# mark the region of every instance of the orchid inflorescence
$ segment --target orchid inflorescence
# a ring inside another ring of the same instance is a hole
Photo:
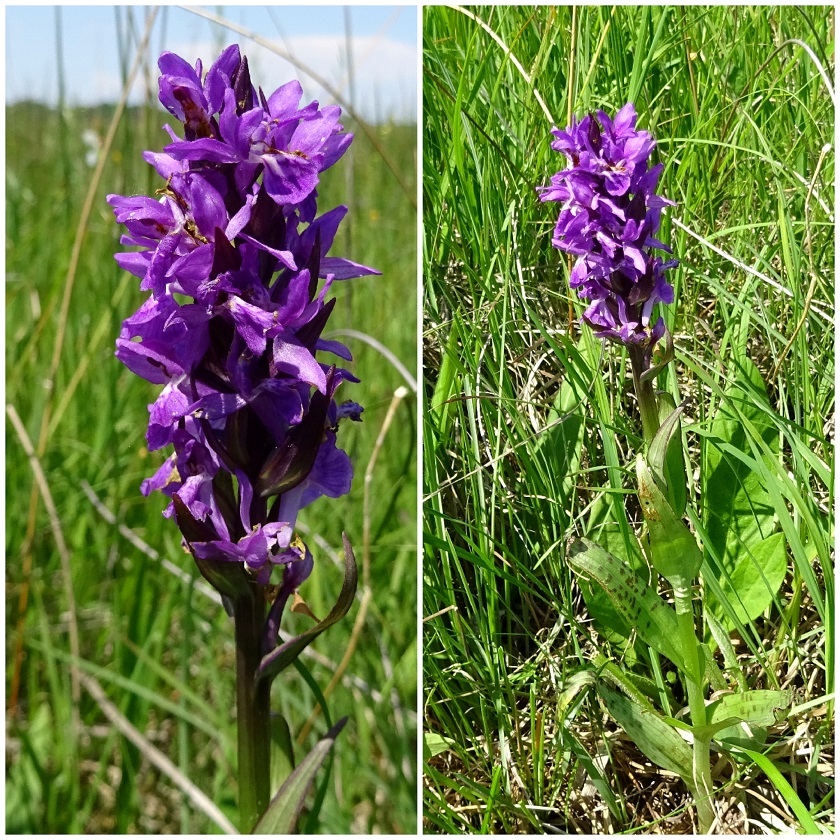
[[[335,443],[340,420],[359,420],[363,408],[355,402],[336,403],[335,395],[342,382],[358,381],[349,371],[315,357],[320,352],[350,360],[346,346],[322,336],[336,299],[327,299],[333,282],[380,272],[328,253],[347,209],[342,205],[318,216],[316,187],[321,173],[339,160],[353,139],[339,124],[340,108],[300,103],[303,89],[293,80],[267,97],[251,83],[247,60],[235,44],[225,49],[207,72],[166,51],[160,58],[159,99],[183,125],[183,140],[168,126],[171,142],[162,152],[143,155],[165,181],[155,197],[109,195],[117,220],[128,228],[120,243],[140,249],[115,255],[119,265],[141,279],[140,289],[151,293],[143,306],[122,324],[116,355],[131,371],[164,388],[151,408],[146,440],[151,451],[173,446],[174,452],[141,488],[144,495],[158,489],[171,499],[164,515],[174,517],[202,575],[217,589],[234,623],[237,658],[236,674],[239,794],[242,830],[292,830],[308,788],[307,780],[327,754],[295,768],[270,806],[271,723],[270,696],[271,682],[318,635],[349,612],[356,589],[356,562],[345,534],[345,581],[334,609],[314,627],[280,644],[279,627],[287,601],[313,570],[312,554],[294,530],[299,511],[321,496],[337,497],[348,492],[353,474],[349,458]],[[331,728],[323,744],[331,745],[346,719]],[[271,585],[273,568],[282,567],[282,582]]]
[[[577,257],[569,279],[570,286],[578,291],[579,297],[591,301],[583,317],[599,337],[648,350],[666,333],[663,318],[653,321],[653,307],[658,303],[673,303],[673,290],[663,273],[678,263],[653,254],[653,248],[670,253],[670,249],[655,238],[660,224],[660,209],[674,203],[654,193],[663,165],[648,166],[655,142],[647,132],[635,130],[636,115],[633,103],[627,103],[612,119],[602,111],[584,116],[579,122],[574,118],[566,130],[553,129],[552,149],[566,155],[570,166],[552,176],[550,185],[539,188],[542,200],[562,203],[552,242],[553,246]]]
[[[695,629],[693,596],[694,584],[702,566],[702,552],[683,518],[686,509],[685,472],[680,425],[681,406],[677,407],[670,392],[655,393],[652,380],[673,358],[673,344],[662,317],[654,320],[654,306],[674,301],[674,292],[664,272],[678,264],[654,253],[671,250],[656,238],[662,208],[674,203],[654,193],[663,165],[648,166],[655,142],[646,131],[637,131],[635,106],[628,102],[612,119],[602,111],[573,120],[565,131],[553,129],[552,149],[565,153],[570,167],[552,176],[550,186],[540,187],[541,200],[562,202],[551,244],[577,258],[568,282],[589,304],[582,317],[598,337],[627,347],[642,425],[643,445],[636,458],[639,501],[647,529],[639,544],[650,566],[671,584],[674,608],[649,589],[647,564],[638,571],[586,538],[571,541],[566,555],[572,569],[602,586],[613,607],[655,649],[670,659],[684,677],[693,741],[690,750],[663,717],[633,699],[602,693],[609,710],[651,760],[681,775],[695,799],[699,832],[708,833],[715,817],[710,762],[711,727],[706,708],[706,653]],[[652,366],[653,347],[665,336],[663,360]]]
[[[164,388],[151,409],[147,438],[150,451],[173,445],[175,451],[142,487],[144,495],[159,489],[172,499],[164,515],[174,515],[203,574],[222,591],[235,590],[243,577],[267,585],[274,565],[284,568],[282,589],[286,596],[310,574],[312,555],[293,531],[298,511],[322,495],[337,497],[349,491],[352,473],[349,457],[336,446],[336,429],[341,418],[359,419],[361,407],[351,402],[337,405],[334,396],[341,382],[358,381],[348,371],[315,359],[319,350],[350,360],[346,346],[321,337],[335,300],[326,300],[333,281],[380,272],[328,254],[346,206],[316,216],[318,176],[341,157],[353,139],[339,124],[339,107],[299,106],[302,90],[297,80],[284,85],[268,97],[252,86],[247,62],[235,44],[225,50],[203,78],[201,61],[195,67],[171,52],[160,56],[160,101],[184,126],[184,140],[167,126],[172,141],[162,152],[143,155],[165,181],[158,198],[109,195],[117,220],[129,230],[120,241],[141,250],[115,255],[121,266],[141,279],[141,289],[151,294],[138,311],[123,323],[116,354],[133,372]]]

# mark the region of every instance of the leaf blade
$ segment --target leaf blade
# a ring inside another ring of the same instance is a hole
[[[338,735],[348,721],[346,717],[336,723],[301,762],[283,784],[253,829],[253,834],[287,835],[292,833],[302,810],[307,795],[314,781],[315,775],[329,753]]]

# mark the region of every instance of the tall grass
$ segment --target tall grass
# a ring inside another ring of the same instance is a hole
[[[619,665],[668,709],[685,704],[659,659],[645,646],[591,621],[592,590],[572,576],[563,556],[570,537],[587,535],[632,560],[641,518],[633,496],[632,456],[640,436],[627,363],[577,325],[583,307],[567,288],[567,260],[549,246],[557,209],[538,203],[535,189],[566,164],[549,146],[551,127],[599,107],[611,114],[632,100],[665,165],[660,191],[677,203],[664,220],[662,234],[681,262],[673,277],[677,304],[664,313],[674,337],[677,360],[657,384],[686,405],[690,520],[705,543],[704,504],[696,470],[714,448],[710,427],[717,410],[747,403],[760,419],[746,434],[787,546],[788,574],[769,608],[731,636],[733,648],[709,639],[734,686],[794,688],[795,701],[787,720],[772,728],[765,745],[775,776],[753,761],[719,764],[714,781],[724,807],[721,830],[766,832],[833,824],[834,606],[834,333],[833,9],[826,7],[485,7],[424,9],[424,568],[425,820],[429,832],[691,832],[690,802],[682,783],[653,767],[605,715],[593,687]],[[704,601],[732,609],[706,561]],[[766,399],[742,385],[749,358],[768,389]],[[775,448],[762,447],[767,426]]]
[[[105,193],[150,194],[158,185],[140,153],[169,142],[161,127],[167,116],[156,104],[126,111],[108,156],[84,236],[66,318],[60,313],[79,215],[91,176],[80,134],[90,127],[103,136],[114,108],[57,111],[26,102],[7,112],[6,397],[36,447],[48,405],[51,409],[45,449],[38,460],[57,514],[52,524],[41,501],[30,511],[33,472],[14,427],[7,427],[6,518],[7,594],[6,679],[17,695],[7,723],[6,830],[37,833],[218,832],[220,828],[173,779],[179,770],[235,821],[236,801],[233,633],[224,609],[207,595],[193,562],[180,548],[177,527],[161,516],[165,499],[140,496],[139,483],[157,468],[162,454],[146,451],[144,433],[156,389],[119,365],[112,352],[120,324],[144,299],[136,280],[120,272],[113,259],[119,236]],[[408,393],[373,460],[374,449],[396,390],[408,383],[388,353],[412,373],[416,356],[415,126],[380,125],[372,131],[408,190],[358,130],[350,210],[352,253],[345,253],[340,235],[334,251],[381,270],[382,276],[339,285],[330,331],[355,330],[345,341],[354,353],[353,371],[362,381],[350,396],[365,406],[364,422],[341,430],[357,474],[352,492],[331,504],[316,503],[301,514],[300,524],[317,564],[301,593],[316,617],[327,613],[341,586],[341,532],[346,530],[368,572],[369,604],[362,626],[353,628],[359,608],[317,640],[298,671],[291,669],[275,682],[272,706],[288,723],[301,757],[324,732],[329,719],[351,718],[336,746],[331,778],[316,785],[323,802],[317,821],[303,817],[302,829],[329,833],[412,832],[416,824],[416,400]],[[323,210],[349,200],[341,165],[323,175],[318,206]],[[335,674],[338,682],[323,714],[306,725],[320,694]],[[137,747],[115,728],[120,715],[145,739]],[[291,614],[283,630],[299,632],[312,624],[305,615]],[[175,765],[172,774],[149,762],[153,746]],[[48,375],[57,333],[66,329],[55,375]],[[58,528],[66,545],[69,580],[57,546]],[[81,676],[77,703],[71,676],[74,664]],[[72,659],[71,627],[78,637],[79,660]],[[342,673],[336,673],[347,648],[354,650]],[[385,354],[363,340],[367,335],[382,343]]]

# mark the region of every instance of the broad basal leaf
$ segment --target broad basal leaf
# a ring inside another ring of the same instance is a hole
[[[708,706],[710,724],[731,722],[729,726],[718,729],[714,735],[715,740],[725,746],[735,745],[749,749],[762,748],[767,734],[767,727],[775,723],[790,707],[792,694],[790,690],[753,690],[744,692],[725,695]]]
[[[614,501],[604,493],[593,502],[586,530],[588,540],[614,556],[637,575],[646,580],[650,579],[652,584],[653,573],[646,564],[634,534],[625,532],[617,519]],[[599,632],[612,643],[626,647],[627,663],[632,665],[635,657],[634,648],[626,646],[626,642],[634,636],[633,627],[622,616],[600,584],[582,578],[579,582],[589,613],[597,623]]]
[[[711,436],[705,439],[702,478],[703,517],[708,549],[721,558],[720,581],[742,623],[754,619],[769,605],[781,586],[787,567],[785,544],[781,538],[773,538],[775,526],[773,506],[756,461],[758,456],[750,445],[749,435],[758,435],[772,454],[778,454],[778,432],[768,417],[770,410],[764,383],[756,366],[747,357],[739,361],[737,378],[725,390],[725,397],[711,425]],[[726,624],[730,623],[712,596],[706,602]],[[738,412],[748,421],[749,427],[745,426]]]
[[[624,562],[606,550],[586,539],[580,539],[570,544],[566,558],[573,568],[594,582],[593,588],[600,589],[611,608],[624,625],[636,632],[641,640],[675,664],[681,671],[685,671],[684,658],[679,645],[680,636],[676,613],[658,594],[655,586],[649,583]],[[704,677],[716,689],[723,688],[725,681],[707,646],[703,645]],[[587,601],[588,608],[593,606]]]

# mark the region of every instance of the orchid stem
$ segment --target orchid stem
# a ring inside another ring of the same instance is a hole
[[[653,386],[652,378],[643,376],[649,367],[645,360],[644,351],[640,348],[632,345],[628,350],[634,380],[634,384],[642,422],[643,434],[646,445],[650,444],[659,429],[659,414],[657,401]]]
[[[691,581],[672,581],[681,643],[687,671],[685,677],[693,734],[692,775],[688,782],[695,799],[699,833],[708,835],[715,818],[715,814],[712,799],[712,787],[710,761],[710,751],[711,737],[706,733],[707,719],[703,690],[704,674],[701,658],[701,652],[694,625]]]
[[[265,615],[262,593],[254,586],[249,594],[236,599],[234,611],[237,669],[236,690],[237,697],[238,763],[241,832],[249,834],[268,806],[270,778],[270,680],[257,681],[257,673],[260,662],[260,645]]]

